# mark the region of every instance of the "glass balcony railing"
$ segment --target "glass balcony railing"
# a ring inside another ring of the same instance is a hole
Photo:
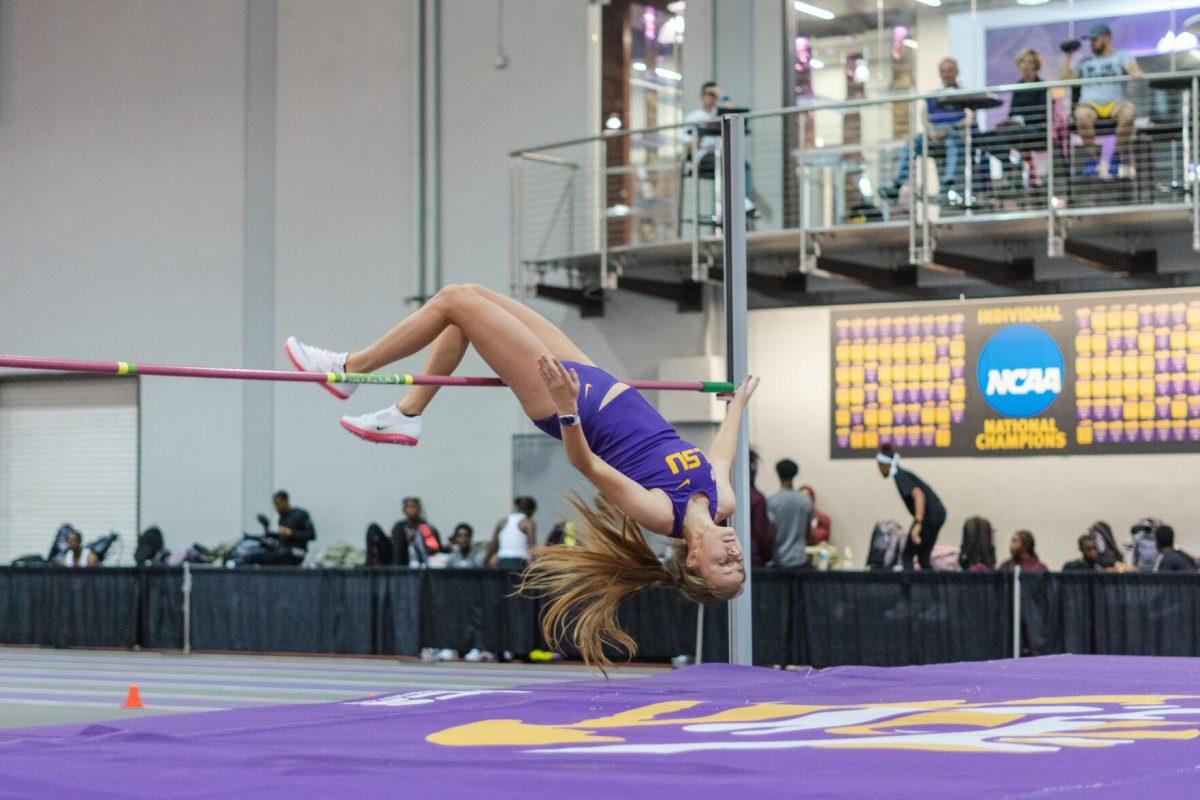
[[[817,102],[745,115],[747,197],[730,201],[747,208],[749,258],[769,256],[804,274],[814,271],[824,242],[835,234],[842,241],[858,239],[905,252],[908,265],[929,266],[938,241],[1002,229],[1025,238],[1044,237],[1048,255],[1061,255],[1065,228],[1087,218],[1098,225],[1117,216],[1131,225],[1142,217],[1192,231],[1193,247],[1200,252],[1200,192],[1196,192],[1198,72],[1171,72],[1144,76],[1020,84],[842,102]],[[693,280],[704,280],[721,240],[721,175],[719,125],[678,125],[627,131],[525,149],[511,154],[511,265],[513,290],[521,294],[553,272],[564,272],[571,287],[611,287],[614,274],[634,264],[671,265],[689,269]],[[1119,85],[1124,104],[1096,111],[1078,102],[1092,84]],[[1023,107],[1011,108],[1015,91]]]

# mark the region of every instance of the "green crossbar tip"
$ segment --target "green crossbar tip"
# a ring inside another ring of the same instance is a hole
[[[706,381],[701,383],[701,391],[707,393],[711,393],[728,394],[733,393],[736,389],[734,382],[726,382]]]

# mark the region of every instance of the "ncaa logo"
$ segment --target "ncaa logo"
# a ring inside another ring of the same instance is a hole
[[[1061,392],[1064,361],[1060,347],[1048,333],[1032,325],[1022,324],[1002,328],[990,338],[980,354],[977,372],[977,381],[986,401],[996,412],[1012,418],[1025,418],[1038,414],[1051,405]]]

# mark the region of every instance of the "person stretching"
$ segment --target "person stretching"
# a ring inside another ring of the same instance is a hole
[[[551,548],[524,571],[522,591],[547,598],[540,624],[552,650],[568,639],[588,663],[603,668],[611,663],[604,647],[614,643],[633,656],[636,645],[616,621],[617,606],[633,593],[656,586],[673,586],[693,602],[719,602],[739,595],[746,576],[738,534],[726,524],[736,503],[729,473],[735,456],[742,413],[760,381],[747,375],[732,396],[726,416],[707,453],[681,437],[640,393],[596,366],[563,332],[531,308],[480,285],[449,285],[364,350],[340,353],[307,345],[290,336],[284,348],[298,370],[367,373],[430,347],[423,373],[450,376],[471,344],[511,390],[537,428],[563,442],[569,461],[600,493],[594,508],[575,502],[582,519],[576,547]],[[436,386],[416,386],[396,405],[362,417],[344,417],[341,424],[353,434],[372,441],[416,445],[421,435],[421,414],[439,390]],[[672,557],[661,564],[638,527],[676,540]],[[356,384],[323,385],[337,397],[348,398]]]

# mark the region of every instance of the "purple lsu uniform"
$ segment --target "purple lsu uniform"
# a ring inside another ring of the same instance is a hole
[[[696,494],[703,494],[708,498],[711,515],[716,516],[718,495],[714,469],[701,450],[691,443],[680,438],[676,432],[639,392],[632,388],[624,390],[601,410],[600,405],[610,389],[620,381],[599,368],[576,362],[563,362],[565,367],[576,370],[581,386],[578,401],[578,419],[591,450],[606,463],[645,488],[664,490],[673,505],[672,537],[681,538],[684,514],[689,500]],[[554,416],[532,421],[541,430],[558,439],[562,439],[559,419]]]

